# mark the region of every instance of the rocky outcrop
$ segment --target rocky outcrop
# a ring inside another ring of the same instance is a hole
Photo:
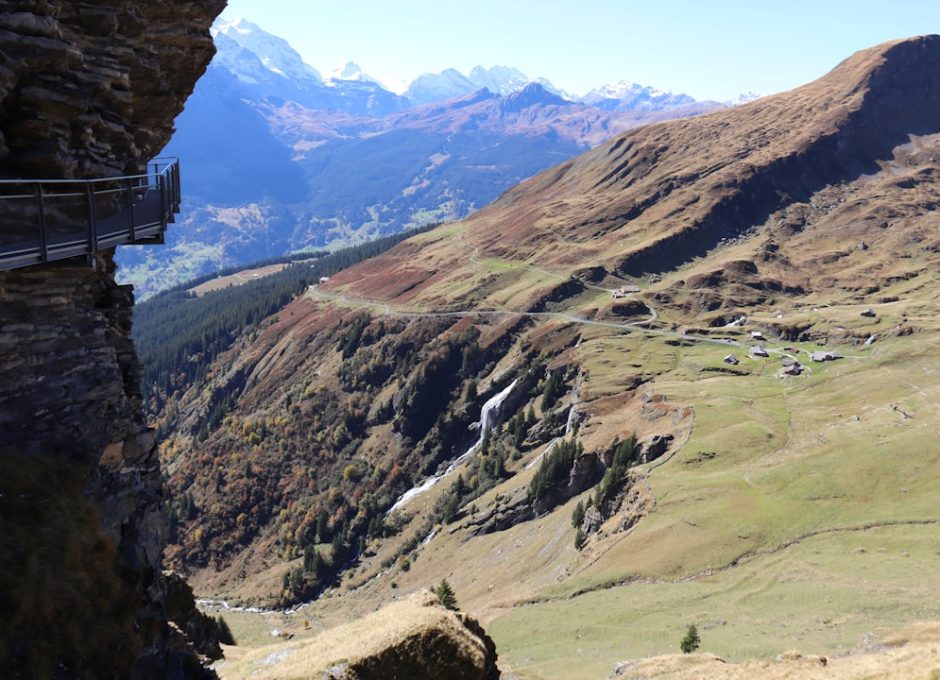
[[[49,551],[57,551],[57,572],[85,574],[101,583],[100,590],[82,595],[77,585],[49,609],[26,606],[30,598],[43,598],[51,587],[41,571],[22,570],[19,597],[2,598],[3,609],[17,612],[17,623],[0,636],[3,672],[31,677],[43,663],[68,677],[195,677],[206,674],[177,628],[169,626],[164,602],[171,587],[161,576],[161,556],[165,538],[161,476],[152,434],[143,419],[138,361],[130,337],[133,290],[114,282],[113,251],[92,257],[0,273],[0,461],[8,471],[0,482],[0,519],[6,535],[29,536],[33,527],[39,536],[7,546],[20,564],[49,563]],[[0,177],[87,178],[137,172],[168,142],[175,118],[214,52],[208,28],[225,1],[188,3],[165,0],[104,0],[94,3],[32,0],[0,4]],[[98,620],[108,634],[87,635],[85,644],[50,628],[50,613],[58,607],[63,621]],[[13,498],[36,503],[37,513],[25,512]],[[47,541],[44,526],[61,533],[53,546]],[[36,636],[62,643],[33,645]],[[50,469],[62,472],[42,485]],[[100,552],[92,570],[86,560]],[[3,492],[23,488],[17,497]]]
[[[672,434],[654,434],[642,445],[642,451],[639,463],[646,463],[651,462],[659,458],[668,451],[674,438]]]
[[[235,680],[257,676],[259,667],[263,666],[264,676],[284,679],[321,678],[336,680],[438,680],[497,680],[500,676],[495,645],[479,623],[469,615],[444,609],[435,595],[425,591],[421,591],[353,622],[328,630],[313,638],[268,646],[248,652],[236,660],[222,662],[219,668],[225,678]]]
[[[556,408],[549,413],[548,416],[540,420],[528,430],[523,447],[530,448],[544,444],[554,439],[564,435],[568,418],[568,414],[571,407],[567,404]]]
[[[565,497],[570,498],[592,487],[600,480],[604,473],[605,467],[599,455],[595,452],[588,452],[576,458],[570,472],[568,484],[565,490]]]
[[[471,516],[460,528],[466,528],[472,536],[482,535],[505,530],[522,522],[533,519],[536,515],[525,487],[519,487],[509,497],[490,506],[482,512]]]
[[[514,492],[480,513],[472,516],[460,526],[466,529],[474,536],[487,534],[508,529],[518,524],[550,511],[562,503],[594,486],[603,476],[605,468],[600,456],[594,452],[589,452],[575,458],[566,484],[547,496],[535,502],[530,498],[527,487],[519,487]]]

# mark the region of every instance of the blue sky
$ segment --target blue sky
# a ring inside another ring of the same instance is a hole
[[[748,91],[767,94],[791,88],[818,77],[854,51],[888,40],[940,31],[940,0],[781,0],[776,2],[728,0],[500,0],[230,0],[225,16],[246,18],[289,41],[311,65],[326,73],[348,60],[357,62],[365,72],[391,85],[406,83],[421,73],[453,67],[466,73],[475,64],[516,66],[531,77],[543,76],[570,93],[581,94],[598,85],[623,79],[691,95],[699,99],[728,99]]]

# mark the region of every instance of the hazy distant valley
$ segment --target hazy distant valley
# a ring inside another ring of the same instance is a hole
[[[121,274],[143,297],[207,272],[298,251],[341,246],[427,224],[464,218],[520,181],[585,150],[630,127],[660,119],[695,114],[723,106],[624,82],[599,88],[574,102],[545,80],[532,82],[523,73],[507,67],[475,68],[467,77],[454,70],[420,76],[403,95],[395,95],[351,65],[326,78],[304,63],[288,44],[245,20],[216,24],[217,54],[176,123],[176,132],[164,154],[185,156],[185,204],[178,228],[169,232],[167,246],[161,249],[124,248],[120,253]]]

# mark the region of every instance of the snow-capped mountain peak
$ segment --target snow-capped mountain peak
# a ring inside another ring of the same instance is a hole
[[[674,93],[624,80],[616,82],[604,85],[593,90],[580,99],[581,102],[607,110],[661,110],[694,104],[695,100],[687,95]]]
[[[415,105],[421,105],[457,97],[477,91],[480,87],[455,69],[450,68],[438,73],[425,73],[414,80],[406,91],[405,96]]]
[[[593,90],[588,94],[592,93],[604,98],[621,99],[627,96],[634,95],[639,92],[648,91],[652,96],[661,95],[662,91],[656,89],[645,87],[639,84],[624,80],[621,80],[615,83],[609,83]]]
[[[467,75],[453,68],[421,75],[410,84],[402,97],[387,88],[379,81],[368,75],[354,62],[348,62],[334,71],[325,79],[313,68],[304,62],[300,54],[283,39],[268,33],[254,23],[239,17],[219,18],[211,29],[218,49],[213,65],[227,70],[240,81],[263,93],[289,97],[308,107],[349,109],[364,106],[369,112],[396,111],[408,106],[418,106],[465,96],[484,89],[498,96],[505,97],[523,90],[532,83],[537,83],[544,91],[568,101],[576,101],[608,111],[657,111],[693,105],[696,101],[687,95],[665,91],[624,80],[604,85],[577,99],[556,88],[545,78],[532,79],[519,69],[502,65],[487,67],[476,65]],[[728,106],[747,101],[751,98],[746,94]],[[526,96],[534,96],[535,89]]]
[[[726,106],[737,106],[748,103],[760,98],[762,96],[752,91],[743,93],[732,99],[727,100],[723,102]]]
[[[523,88],[531,81],[524,73],[517,69],[505,66],[494,66],[488,69],[478,64],[470,71],[468,79],[480,88],[484,87],[496,94],[507,95]]]
[[[309,109],[336,110],[360,114],[381,115],[401,110],[409,103],[401,97],[389,91],[380,83],[367,75],[354,63],[347,63],[332,74],[331,78],[325,81],[316,70],[304,62],[300,54],[283,39],[268,33],[252,22],[239,18],[219,19],[212,29],[217,51],[209,69],[216,73],[225,72],[250,89],[250,99],[261,102],[270,97],[272,102],[289,100]]]
[[[213,26],[211,32],[218,45],[222,36],[255,56],[265,68],[273,73],[298,82],[322,83],[322,79],[316,70],[304,62],[300,55],[283,39],[266,32],[257,25],[241,17],[226,19],[219,19]],[[256,78],[252,74],[240,74],[236,64],[229,62],[228,67],[240,77],[246,75],[252,79]]]
[[[334,70],[330,75],[330,79],[345,80],[356,80],[363,79],[365,76],[360,67],[355,63],[350,61],[341,67]]]
[[[232,17],[227,20],[218,19],[210,29],[210,32],[213,37],[220,33],[227,34],[232,31],[246,33],[250,32],[254,25],[240,17]]]
[[[328,83],[333,83],[337,81],[354,81],[372,83],[381,85],[380,81],[363,72],[359,65],[350,61],[331,72],[327,80]]]
[[[498,65],[488,68],[477,65],[466,75],[452,68],[436,73],[423,74],[413,81],[405,94],[414,104],[419,105],[448,99],[472,93],[484,88],[493,94],[504,96],[523,90],[531,83],[537,83],[548,92],[568,100],[572,98],[553,86],[546,78],[532,79],[516,68]]]

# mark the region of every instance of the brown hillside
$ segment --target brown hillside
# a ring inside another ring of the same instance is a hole
[[[352,545],[398,494],[451,458],[471,440],[467,427],[478,417],[481,400],[467,397],[467,380],[480,380],[480,395],[491,396],[515,372],[537,360],[566,366],[562,353],[579,338],[572,330],[561,343],[530,317],[408,317],[409,310],[530,309],[548,312],[586,306],[579,314],[617,320],[624,305],[598,309],[598,292],[576,281],[558,284],[571,273],[608,286],[621,274],[669,269],[725,243],[709,257],[664,277],[641,296],[676,323],[724,324],[738,311],[835,286],[861,295],[934,266],[940,242],[929,221],[940,198],[937,189],[940,117],[940,35],[891,43],[857,53],[815,83],[732,110],[639,128],[517,187],[464,223],[429,232],[333,277],[321,290],[327,298],[295,301],[215,364],[207,378],[166,410],[174,433],[164,450],[174,492],[187,494],[183,532],[168,554],[173,565],[234,570],[241,575],[271,568],[342,531]],[[803,320],[777,324],[784,338],[821,337]],[[615,402],[625,403],[653,373],[639,366]],[[212,412],[228,414],[203,443],[191,440]],[[359,317],[371,318],[353,352],[340,352]],[[278,574],[258,594],[276,598]],[[374,300],[395,302],[398,317],[381,318],[392,311]],[[532,385],[522,402],[535,404],[539,386]],[[642,321],[644,304],[633,303],[632,319]],[[316,532],[321,515],[330,530]]]
[[[921,593],[937,549],[923,538],[937,525],[936,391],[938,234],[934,217],[940,198],[940,36],[895,42],[858,53],[813,84],[738,108],[637,129],[522,184],[465,222],[443,225],[331,277],[244,334],[206,370],[206,378],[170,401],[165,414],[169,436],[163,447],[176,522],[168,562],[189,574],[199,594],[268,605],[313,602],[299,614],[279,613],[302,636],[298,615],[331,626],[447,577],[467,611],[480,613],[517,678],[603,678],[614,661],[676,651],[680,630],[693,621],[708,633],[709,649],[739,661],[797,648],[830,655],[850,650],[871,627],[940,618]],[[485,403],[508,390],[492,436],[451,466],[475,442]],[[814,361],[825,347],[842,360]]]
[[[777,216],[803,227],[807,218],[778,214],[782,209],[818,211],[819,193],[852,184],[866,194],[853,212],[829,216],[835,229],[867,218],[895,219],[932,209],[936,195],[922,196],[924,184],[934,182],[937,170],[932,154],[923,152],[937,142],[929,136],[940,130],[940,36],[927,36],[889,43],[856,53],[825,76],[805,86],[742,106],[698,117],[658,123],[627,132],[592,151],[545,172],[515,188],[468,220],[465,239],[483,255],[516,259],[538,258],[539,264],[569,267],[599,264],[622,276],[669,271]],[[385,257],[349,271],[342,277],[373,297],[385,287],[369,283],[371,272],[406,271],[413,280],[448,268],[438,257],[424,264],[407,242]],[[828,203],[843,202],[844,195],[830,196]],[[900,203],[891,215],[886,205]]]

